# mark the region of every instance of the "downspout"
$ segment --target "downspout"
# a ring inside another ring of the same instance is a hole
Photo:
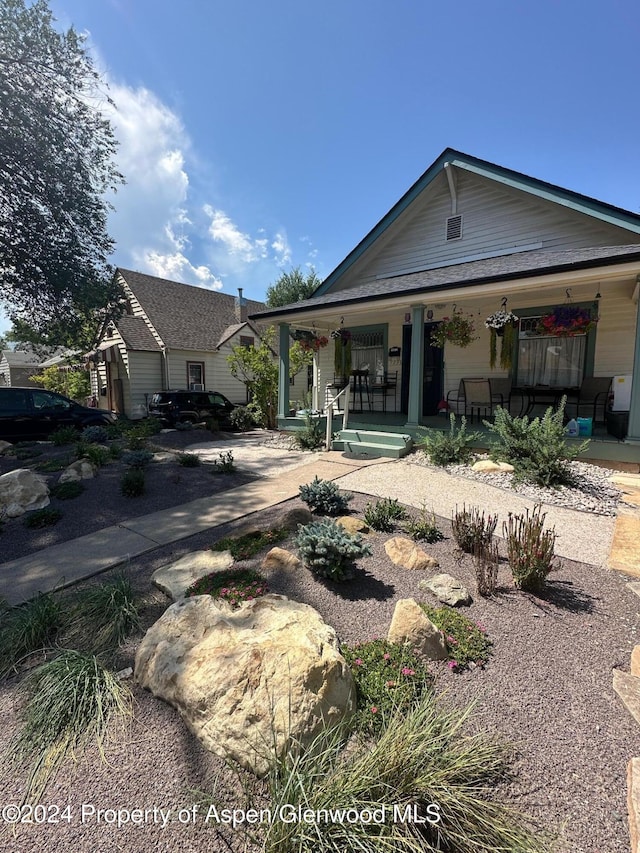
[[[444,162],[444,169],[448,181],[451,198],[451,215],[454,216],[457,214],[457,197],[453,173],[452,166],[450,162]]]
[[[170,387],[169,382],[168,350],[167,347],[163,346],[162,348],[163,370],[163,390],[169,390]]]

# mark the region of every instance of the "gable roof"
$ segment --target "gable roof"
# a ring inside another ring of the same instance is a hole
[[[2,359],[6,361],[9,366],[21,367],[25,366],[38,366],[42,360],[33,352],[18,350],[3,350],[1,354]]]
[[[117,321],[116,327],[128,349],[140,351],[161,351],[161,347],[153,336],[144,318],[139,316],[123,315]]]
[[[225,329],[216,346],[218,349],[227,341],[246,327],[251,334],[260,337],[260,332],[255,325],[247,321],[248,322],[238,323],[234,324]]]
[[[364,301],[374,301],[392,298],[407,294],[436,292],[455,287],[462,288],[479,284],[569,272],[628,262],[640,263],[640,244],[563,250],[546,249],[529,251],[430,269],[423,271],[370,282],[344,290],[313,297],[290,305],[261,312],[258,316],[265,319],[272,315],[311,312],[319,308],[352,304]]]
[[[149,320],[167,348],[201,351],[214,351],[222,335],[229,326],[237,323],[234,296],[129,270],[118,268],[117,272],[124,281],[140,304]],[[246,300],[248,314],[257,312],[265,307],[264,303],[252,300]],[[134,333],[131,327],[128,332]]]
[[[640,234],[640,215],[547,182],[452,149],[447,147],[442,153],[389,211],[330,274],[314,293],[314,297],[327,293],[341,276],[358,260],[410,205],[444,170],[446,164],[465,170],[590,216],[613,225],[627,229],[632,232]]]

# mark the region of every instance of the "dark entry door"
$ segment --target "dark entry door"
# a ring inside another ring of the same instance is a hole
[[[442,399],[443,389],[443,348],[431,346],[431,334],[437,325],[436,323],[425,323],[424,330],[424,359],[423,382],[423,406],[422,415],[427,416],[437,414],[437,404]],[[408,404],[410,373],[410,359],[412,332],[412,326],[408,324],[403,327],[402,366],[401,399],[401,412],[408,414]]]

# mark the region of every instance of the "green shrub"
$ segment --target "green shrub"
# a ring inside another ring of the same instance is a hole
[[[457,672],[469,667],[470,662],[482,668],[487,662],[491,651],[492,642],[488,638],[484,627],[474,622],[458,610],[450,607],[435,607],[425,604],[420,605],[428,617],[445,635],[449,656],[449,668]]]
[[[510,567],[516,587],[528,591],[536,592],[543,588],[548,574],[553,570],[554,550],[556,537],[555,528],[544,530],[544,522],[547,514],[542,512],[542,506],[537,504],[531,514],[526,510],[524,515],[513,515],[509,512],[508,521],[503,523],[503,531],[507,546],[507,553]]]
[[[325,432],[323,424],[319,418],[313,417],[307,412],[305,416],[305,424],[303,428],[296,430],[293,436],[295,444],[299,449],[306,450],[314,450],[322,446],[325,440]]]
[[[278,542],[282,541],[288,535],[286,529],[275,528],[265,531],[253,531],[238,537],[224,537],[211,546],[211,550],[216,551],[224,551],[229,550],[234,560],[245,560],[249,559],[269,545],[273,545]]]
[[[22,605],[4,609],[0,623],[0,676],[16,665],[24,657],[34,652],[43,650],[52,644],[62,621],[60,603],[49,594],[40,594]]]
[[[220,426],[219,422],[216,418],[210,417],[205,420],[205,428],[209,431],[213,433],[218,433],[220,430]]]
[[[499,440],[492,445],[490,456],[494,459],[506,461],[514,466],[514,475],[518,480],[526,479],[544,487],[560,485],[571,481],[570,471],[567,465],[567,461],[575,458],[588,447],[588,440],[575,447],[567,445],[563,422],[566,397],[563,397],[557,411],[550,407],[542,418],[536,418],[530,421],[527,416],[513,418],[507,410],[500,407],[496,409],[494,423],[484,422],[490,431],[497,435]]]
[[[73,600],[69,620],[69,628],[65,637],[67,644],[95,654],[116,650],[132,632],[139,630],[140,621],[130,581],[124,574],[118,574],[110,581],[86,587],[76,594]]]
[[[54,525],[62,518],[62,514],[59,510],[47,507],[42,509],[36,510],[28,513],[24,519],[24,525],[29,528],[34,529],[39,529]]]
[[[338,487],[333,481],[321,480],[316,476],[312,482],[299,487],[299,493],[301,498],[309,507],[313,511],[328,515],[337,515],[346,511],[352,495],[340,493]]]
[[[444,536],[437,526],[436,517],[434,511],[428,512],[424,503],[418,516],[410,516],[404,525],[404,530],[415,540],[419,540],[432,543],[443,540]]]
[[[109,439],[109,433],[105,426],[94,425],[93,426],[89,426],[83,429],[81,435],[82,440],[89,443],[100,444],[105,444]]]
[[[35,458],[43,454],[43,450],[30,443],[29,444],[25,443],[24,445],[19,445],[21,444],[14,445],[14,456],[19,460],[27,460]]]
[[[448,433],[435,429],[429,429],[420,435],[420,445],[432,464],[439,466],[468,463],[474,456],[471,444],[480,438],[480,432],[466,433],[466,418],[462,415],[460,428],[456,427],[456,415],[452,412],[450,416],[450,427]]]
[[[256,424],[255,416],[253,412],[250,408],[244,406],[240,406],[230,411],[229,420],[233,427],[243,432],[252,429]]]
[[[474,506],[467,509],[464,504],[461,512],[457,507],[452,519],[453,536],[460,549],[465,552],[471,554],[479,548],[491,543],[497,523],[497,516],[488,515],[486,519],[483,511],[481,515],[478,508]]]
[[[130,468],[144,468],[153,458],[153,454],[151,451],[143,449],[139,449],[137,450],[132,450],[124,451],[121,457],[121,461]]]
[[[186,452],[176,454],[176,460],[178,464],[184,467],[197,467],[201,465],[201,461],[200,456],[195,453]]]
[[[122,458],[123,452],[123,448],[121,444],[112,442],[109,446],[109,454],[112,460],[117,460]]]
[[[82,456],[88,459],[91,463],[97,467],[102,467],[110,461],[112,457],[108,448],[97,444],[87,444]]]
[[[364,519],[367,525],[373,529],[380,532],[390,532],[394,530],[397,522],[406,518],[407,514],[403,506],[401,506],[397,500],[392,498],[384,498],[373,504],[367,504],[364,513]]]
[[[92,656],[66,649],[52,660],[36,668],[21,685],[27,696],[27,700],[20,712],[21,729],[10,745],[9,754],[13,768],[28,769],[29,774],[24,793],[24,800],[35,803],[40,799],[48,782],[68,757],[77,756],[93,743],[97,744],[99,754],[104,760],[104,740],[113,718],[129,716],[131,712],[131,695],[129,689]]]
[[[357,708],[355,716],[349,725],[362,734],[371,735],[380,732],[396,711],[409,711],[420,697],[423,691],[431,686],[433,678],[418,656],[405,645],[390,643],[382,638],[341,648],[341,653],[351,668],[357,692]]]
[[[60,446],[76,442],[78,438],[78,432],[74,427],[69,426],[65,427],[60,427],[50,435],[50,441],[56,446]]]
[[[55,473],[63,470],[71,464],[73,460],[70,458],[65,458],[63,459],[53,459],[39,463],[36,467],[39,472],[48,473]]]
[[[122,475],[121,482],[121,492],[124,497],[137,497],[143,495],[145,491],[145,479],[144,470],[140,468],[131,468]]]
[[[234,571],[213,573],[199,579],[187,589],[184,596],[208,595],[226,602],[236,609],[244,602],[251,601],[268,593],[269,589],[264,578],[257,572],[246,569],[239,569]]]
[[[372,553],[369,545],[363,542],[361,536],[351,534],[335,522],[328,519],[322,519],[300,527],[294,541],[301,555],[303,563],[317,575],[336,581],[350,580],[354,577],[355,559]]]
[[[50,495],[60,500],[73,499],[83,493],[84,489],[83,483],[79,481],[67,481],[69,482],[58,483],[50,489]]]
[[[234,473],[236,469],[235,467],[233,454],[231,450],[225,452],[221,452],[218,454],[219,458],[218,460],[214,460],[212,464],[212,470],[214,474],[227,474]]]
[[[177,421],[173,427],[178,431],[182,431],[184,432],[193,430],[194,426],[193,422],[189,420],[183,421]]]
[[[268,802],[275,819],[249,828],[249,841],[265,853],[433,853],[547,853],[553,846],[546,834],[535,828],[509,804],[500,803],[503,783],[508,776],[508,751],[493,735],[485,735],[469,724],[470,710],[445,710],[430,691],[424,691],[419,701],[407,712],[399,709],[377,738],[356,740],[345,749],[345,731],[325,728],[304,753],[293,748],[278,760],[266,779]],[[299,811],[314,814],[330,809],[346,814],[381,814],[384,820],[290,820]],[[419,825],[401,817],[414,811],[423,818]],[[249,799],[248,805],[263,806]]]

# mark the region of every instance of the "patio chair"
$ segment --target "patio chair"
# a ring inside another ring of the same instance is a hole
[[[476,412],[479,420],[482,411],[490,417],[493,417],[493,400],[490,380],[486,379],[463,379],[465,398],[465,412],[470,411],[471,422],[473,422],[474,416],[474,412]]]
[[[597,410],[600,408],[602,412],[602,422],[605,423],[605,417],[607,402],[612,383],[612,377],[585,377],[575,398],[569,398],[567,402],[567,408],[575,406],[575,418],[581,416],[581,412],[586,411],[592,418],[595,425],[597,416]]]
[[[498,405],[505,409],[511,414],[511,404],[513,393],[520,396],[520,414],[524,407],[523,393],[519,390],[513,391],[513,381],[511,377],[490,378],[491,395],[494,406]]]
[[[376,378],[370,388],[373,408],[375,408],[375,398],[377,394],[381,397],[382,407],[382,411],[386,413],[387,407],[387,397],[393,391],[393,410],[395,413],[396,407],[397,377],[398,372],[397,371],[384,374],[380,379]]]
[[[447,394],[446,400],[449,406],[449,410],[454,412],[456,415],[461,414],[466,416],[469,412],[469,408],[467,400],[466,383],[478,381],[488,381],[480,378],[466,379],[462,378],[459,383],[458,389],[449,391]]]

